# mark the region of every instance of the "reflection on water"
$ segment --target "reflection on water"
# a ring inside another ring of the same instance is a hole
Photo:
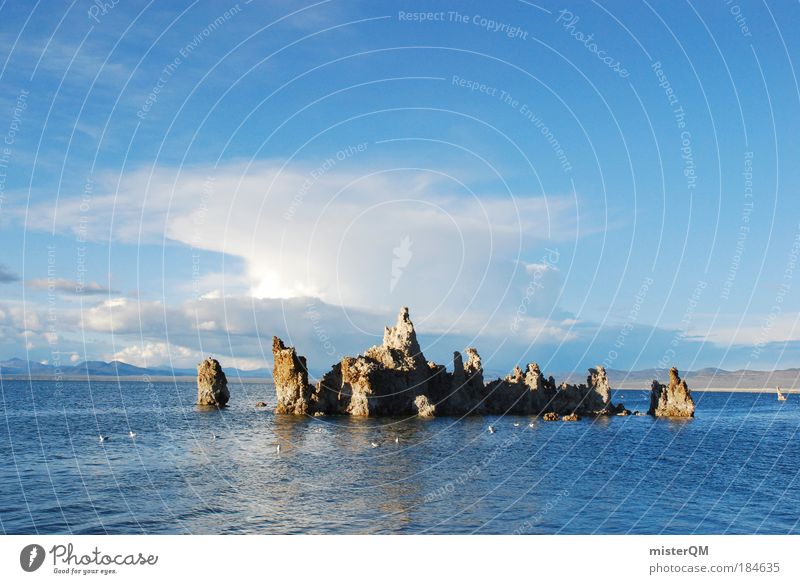
[[[194,384],[69,383],[60,389],[50,382],[4,381],[0,438],[0,522],[7,533],[397,533],[793,533],[798,531],[798,446],[799,406],[754,394],[697,394],[698,416],[695,420],[657,420],[644,416],[586,419],[576,423],[547,422],[531,417],[480,417],[428,420],[277,417],[253,404],[274,398],[269,384],[232,385],[231,406],[223,410],[194,407]],[[630,409],[647,409],[645,392],[618,392]],[[98,437],[101,433],[111,438],[102,444]],[[490,423],[498,432],[485,431]]]

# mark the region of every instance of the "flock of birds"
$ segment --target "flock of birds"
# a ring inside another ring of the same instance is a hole
[[[100,434],[99,437],[99,441],[102,443],[107,441],[110,440],[110,437],[106,435]],[[136,437],[138,435],[134,432],[129,430],[129,437],[132,439]]]
[[[108,435],[99,434],[99,442],[103,443],[111,439]],[[496,432],[495,427],[490,424],[487,429],[489,434],[492,434]],[[371,448],[378,448],[381,444],[371,440]],[[128,435],[132,439],[136,438],[137,434],[131,430]],[[281,453],[281,444],[276,444],[276,453]],[[221,437],[213,433],[211,435],[212,440],[216,440]],[[399,444],[399,437],[395,437],[394,441],[395,444]],[[532,428],[536,425],[532,422],[527,425]],[[514,423],[513,427],[519,427],[521,423]],[[316,432],[320,432],[319,428]]]
[[[488,433],[492,434],[496,432],[495,427],[489,424],[488,429],[487,428]],[[528,427],[533,428],[535,427],[535,424],[532,422],[528,424]],[[513,427],[519,427],[520,423],[516,422],[514,424],[513,422]]]

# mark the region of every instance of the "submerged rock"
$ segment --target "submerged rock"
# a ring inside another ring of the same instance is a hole
[[[686,382],[680,378],[678,370],[673,367],[670,371],[670,379],[668,387],[660,384],[657,380],[653,380],[651,389],[649,415],[660,417],[694,417],[695,405]]]
[[[203,406],[213,406],[222,407],[226,405],[229,400],[230,396],[227,386],[227,378],[219,362],[215,359],[208,357],[198,365],[197,383],[198,391],[197,404]]]

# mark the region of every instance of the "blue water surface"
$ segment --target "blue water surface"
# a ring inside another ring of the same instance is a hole
[[[270,384],[232,383],[230,408],[203,410],[194,405],[196,390],[193,383],[3,381],[0,405],[0,531],[7,533],[135,534],[140,533],[411,533],[654,534],[797,533],[800,520],[800,398],[794,394],[782,404],[772,394],[696,393],[696,418],[678,421],[639,416],[585,419],[575,423],[551,422],[521,416],[418,419],[293,418],[273,415],[274,390]],[[632,410],[648,408],[646,391],[624,391],[613,396]],[[254,407],[262,399],[269,408]]]

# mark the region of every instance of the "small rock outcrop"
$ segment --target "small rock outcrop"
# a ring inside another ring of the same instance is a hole
[[[435,406],[430,403],[426,395],[420,395],[415,398],[414,403],[414,407],[416,408],[418,416],[423,418],[427,418],[434,417],[435,413]]]
[[[382,344],[369,348],[361,355],[343,358],[314,385],[309,383],[305,357],[298,356],[293,347],[286,347],[278,337],[273,338],[274,380],[277,396],[276,414],[309,415],[346,415],[362,417],[388,415],[414,415],[422,417],[486,414],[544,415],[546,419],[560,419],[565,415],[569,421],[584,415],[612,415],[625,409],[622,405],[614,406],[610,399],[611,391],[604,367],[589,370],[586,384],[557,386],[553,377],[545,378],[537,363],[529,363],[524,369],[518,366],[508,376],[485,383],[481,358],[476,348],[466,348],[464,358],[458,351],[453,354],[452,374],[444,366],[427,360],[423,354],[407,308],[402,308],[394,326],[385,328]]]
[[[678,370],[673,367],[670,371],[670,379],[668,387],[660,384],[657,380],[653,380],[651,389],[649,415],[660,417],[676,417],[685,418],[694,416],[695,406],[691,393],[685,381],[680,378]]]
[[[215,359],[208,357],[198,365],[197,383],[198,391],[197,404],[203,406],[211,406],[222,407],[226,405],[230,398],[230,394],[227,385],[227,378],[219,362]]]

